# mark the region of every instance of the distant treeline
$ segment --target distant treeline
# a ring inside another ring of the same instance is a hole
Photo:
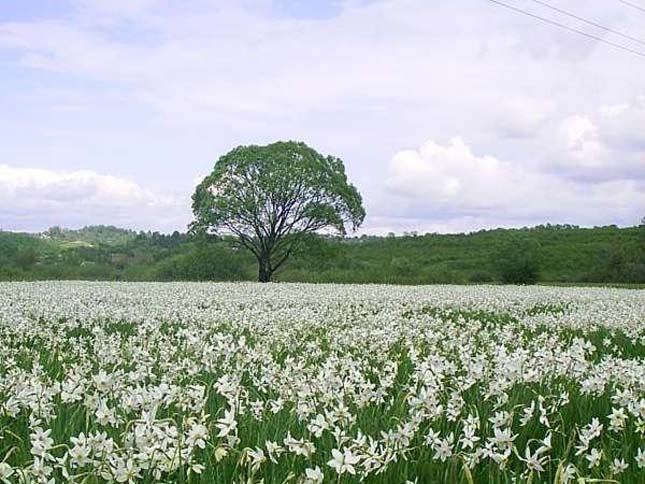
[[[468,234],[408,234],[401,236],[338,238],[319,236],[310,237],[276,277],[277,281],[416,284],[447,283],[645,283],[645,226],[622,228],[614,226],[588,228],[566,225],[547,225],[529,228],[486,230]],[[136,232],[109,226],[92,226],[77,230],[67,230],[55,227],[41,234],[0,232],[0,280],[35,280],[68,279],[154,281],[183,280],[256,280],[258,263],[251,254],[237,247],[233,238],[206,236],[192,237],[183,233]]]

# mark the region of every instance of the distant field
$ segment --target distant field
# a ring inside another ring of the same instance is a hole
[[[198,283],[35,282],[31,283],[0,283],[0,483],[36,482],[293,483],[525,483],[607,482],[642,483],[645,472],[645,291],[605,288],[478,286],[418,286]]]

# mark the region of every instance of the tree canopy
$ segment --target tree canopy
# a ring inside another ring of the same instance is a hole
[[[195,218],[191,226],[192,231],[227,233],[236,236],[236,240],[256,257],[259,266],[258,277],[261,282],[268,282],[275,271],[283,265],[306,235],[315,232],[325,230],[343,235],[359,227],[365,216],[360,193],[347,179],[343,162],[340,158],[322,155],[304,143],[289,141],[260,146],[239,146],[220,158],[216,163],[212,172],[195,189],[192,206]]]

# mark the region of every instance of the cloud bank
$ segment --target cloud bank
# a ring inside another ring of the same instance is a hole
[[[63,172],[41,169],[13,168],[7,165],[0,165],[0,218],[13,221],[13,226],[4,228],[33,230],[36,225],[41,226],[44,220],[47,226],[54,225],[73,227],[88,223],[97,224],[109,224],[130,228],[142,228],[169,231],[187,222],[187,201],[153,193],[143,188],[136,183],[119,177],[99,174],[89,170]]]
[[[501,160],[491,155],[476,155],[460,138],[454,138],[444,145],[429,140],[417,149],[398,152],[390,161],[387,188],[392,196],[388,216],[393,217],[434,220],[450,227],[450,222],[454,223],[453,230],[470,230],[486,224],[493,217],[500,225],[511,226],[519,223],[538,224],[546,221],[591,225],[606,223],[606,213],[611,213],[614,222],[627,225],[637,221],[645,204],[645,184],[642,180],[612,179],[589,183],[557,175],[548,171]]]
[[[23,0],[21,15],[0,22],[0,58],[4,71],[0,98],[5,114],[0,120],[0,161],[14,181],[37,168],[61,178],[75,173],[63,200],[53,200],[52,192],[35,189],[30,197],[3,195],[2,226],[40,230],[49,224],[92,223],[112,217],[108,222],[185,229],[194,175],[209,172],[217,158],[238,144],[273,142],[278,139],[297,139],[345,160],[350,178],[362,191],[368,210],[365,232],[413,230],[469,230],[500,225],[528,225],[537,223],[636,224],[645,213],[642,182],[645,175],[645,62],[632,55],[495,7],[491,2],[406,0],[366,0],[293,2],[282,0],[246,0],[242,2],[191,0],[179,3],[163,0],[128,1],[75,0],[55,12],[42,11],[38,1]],[[642,20],[617,2],[593,0],[562,5],[617,30],[636,35],[642,31]],[[103,197],[110,173],[118,173],[123,191]],[[93,182],[81,182],[83,171],[94,173]],[[534,14],[555,15],[534,4]],[[127,215],[128,207],[145,207]],[[162,194],[174,193],[170,203]]]

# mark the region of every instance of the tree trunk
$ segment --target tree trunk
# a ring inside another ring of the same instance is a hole
[[[259,267],[258,277],[258,281],[263,283],[272,281],[271,280],[272,273],[269,269],[269,265],[268,261],[263,260],[259,259],[258,261]]]

